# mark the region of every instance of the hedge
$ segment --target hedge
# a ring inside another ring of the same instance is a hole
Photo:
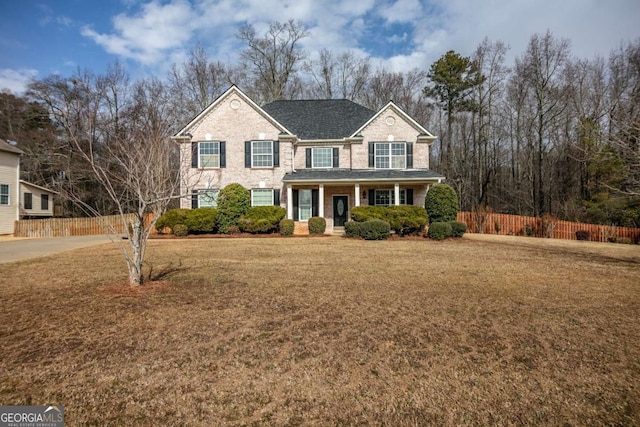
[[[283,220],[286,214],[286,209],[279,206],[257,206],[249,208],[247,212],[241,217],[238,224],[241,231],[251,233],[272,233],[278,231],[280,221]]]
[[[452,237],[459,238],[463,236],[467,229],[467,225],[465,223],[456,221],[455,221],[450,222],[450,223],[452,230]]]
[[[430,224],[428,232],[428,237],[435,240],[443,240],[447,238],[452,236],[452,227],[450,222],[434,222]]]
[[[183,223],[187,228],[189,234],[213,234],[217,232],[216,225],[217,209],[210,207],[205,207],[189,210],[188,210]]]
[[[294,232],[295,227],[295,223],[294,220],[288,219],[284,219],[280,221],[279,226],[280,234],[283,236],[292,236]]]
[[[218,211],[217,220],[217,224],[219,232],[225,234],[229,234],[236,227],[238,227],[240,218],[248,211],[251,206],[251,196],[249,190],[237,183],[232,183],[221,189],[218,195],[217,202]]]
[[[176,224],[183,224],[186,216],[190,210],[186,209],[172,209],[167,211],[161,216],[157,219],[155,226],[156,230],[160,232],[166,227],[170,228],[173,233],[173,229]]]
[[[349,221],[345,223],[345,233],[347,237],[360,237],[366,240],[386,240],[390,235],[390,224],[380,219],[374,219],[362,222]]]
[[[312,217],[308,219],[309,234],[313,235],[324,234],[324,233],[326,229],[326,221],[324,218],[320,217]]]
[[[422,206],[405,205],[384,207],[376,206],[361,206],[352,208],[352,219],[357,222],[363,222],[378,219],[387,222],[392,230],[400,236],[415,234],[420,234],[423,230],[428,221],[427,215],[425,210]]]
[[[459,204],[457,196],[454,189],[450,186],[445,184],[434,184],[429,190],[425,198],[425,207],[430,223],[437,222],[448,222],[455,221],[459,210]]]

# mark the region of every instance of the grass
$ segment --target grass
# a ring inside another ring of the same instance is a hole
[[[127,288],[123,259],[115,247],[108,245],[2,266],[0,326],[0,405],[63,404],[67,425],[220,425],[224,426],[301,425],[640,425],[640,252],[636,246],[507,237],[468,235],[462,240],[439,242],[424,240],[369,242],[339,238],[285,239],[215,239],[150,241],[148,256],[153,281],[138,291]]]

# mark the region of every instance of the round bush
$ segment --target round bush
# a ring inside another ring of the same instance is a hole
[[[352,221],[348,221],[344,223],[345,235],[348,237],[360,237],[360,227],[361,223],[360,222]]]
[[[184,223],[187,226],[189,234],[212,234],[216,232],[216,226],[217,208],[204,207],[195,209],[189,210],[185,216]]]
[[[453,221],[449,224],[451,225],[452,233],[452,237],[459,238],[463,236],[467,229],[467,225],[466,224],[462,222]]]
[[[288,219],[284,219],[280,221],[279,226],[280,234],[283,236],[292,236],[294,232],[295,224],[294,220]]]
[[[428,233],[428,237],[435,240],[443,240],[452,235],[452,227],[450,222],[433,222],[429,227]]]
[[[218,210],[216,222],[219,232],[224,234],[228,234],[238,227],[239,219],[249,210],[251,203],[251,196],[249,191],[239,183],[234,183],[228,185],[219,191],[217,202]]]
[[[167,211],[156,221],[155,227],[160,233],[166,227],[167,227],[173,230],[174,226],[179,223],[184,223],[184,219],[189,211],[188,209],[172,209]]]
[[[383,240],[387,239],[390,235],[390,226],[387,222],[377,219],[367,221],[360,223],[360,228],[359,232],[361,237],[366,240]]]
[[[172,229],[173,234],[178,237],[184,237],[188,235],[188,229],[186,225],[182,224],[175,224],[173,228]]]
[[[308,221],[308,225],[310,234],[315,235],[322,234],[325,232],[326,228],[326,222],[325,218],[317,217],[311,217]]]
[[[457,196],[454,189],[450,186],[445,184],[435,184],[430,189],[425,198],[425,208],[429,218],[429,223],[440,222],[450,222],[456,220],[459,209],[459,204]]]

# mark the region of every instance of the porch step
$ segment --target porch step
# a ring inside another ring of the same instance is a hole
[[[308,223],[306,222],[302,222],[296,221],[294,224],[294,232],[293,234],[297,236],[305,235],[309,235],[309,230]]]

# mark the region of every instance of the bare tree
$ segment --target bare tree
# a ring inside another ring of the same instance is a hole
[[[309,34],[302,25],[291,20],[286,23],[273,22],[264,36],[259,36],[253,26],[248,24],[240,29],[238,36],[248,47],[242,52],[241,57],[253,76],[254,85],[259,91],[261,102],[268,102],[284,98],[290,84],[299,64],[306,58],[306,52],[299,47],[300,41]]]
[[[335,98],[342,98],[354,101],[362,97],[368,79],[370,75],[370,62],[368,58],[358,57],[351,51],[344,52],[336,57],[332,52],[327,49],[321,50],[317,61],[306,61],[303,70],[309,74],[313,83],[309,91],[312,98],[328,99]]]

